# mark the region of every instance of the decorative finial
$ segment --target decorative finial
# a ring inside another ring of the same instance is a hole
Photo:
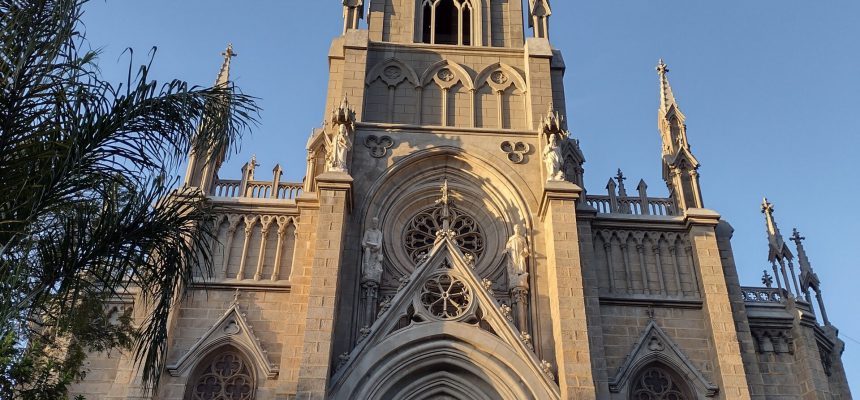
[[[233,300],[231,304],[233,306],[238,305],[240,296],[241,296],[241,293],[239,289],[236,289],[233,296]]]
[[[765,197],[764,196],[761,208],[763,213],[768,215],[772,215],[775,209],[773,204],[769,202],[767,198]]]
[[[802,241],[806,240],[806,238],[801,236],[799,232],[796,228],[795,229],[794,227],[793,232],[791,239],[793,241],[799,246],[803,245],[802,244]]]
[[[762,283],[768,288],[772,288],[773,284],[773,277],[767,272],[766,268],[763,272]]]
[[[224,60],[218,76],[216,80],[216,86],[226,86],[230,79],[230,71],[231,61],[233,57],[234,57],[239,55],[234,52],[232,43],[228,43],[228,45],[225,51],[220,54],[224,57]]]
[[[664,75],[670,71],[662,58],[660,58],[658,64],[656,68],[659,74]]]
[[[225,51],[221,53],[221,55],[227,58],[231,58],[235,56],[238,56],[238,54],[234,52],[232,43],[228,43],[228,45]]]
[[[628,179],[624,176],[624,175],[621,169],[618,169],[617,174],[615,179],[617,180],[619,184],[623,184],[624,181]]]
[[[655,312],[652,306],[648,306],[647,310],[646,308],[646,313],[650,321],[654,321],[655,319]]]

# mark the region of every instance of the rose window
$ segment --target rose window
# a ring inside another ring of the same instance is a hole
[[[662,369],[658,368],[650,368],[641,374],[635,382],[635,386],[631,393],[631,400],[687,400],[688,398],[684,393],[679,385],[674,380],[672,376]]]
[[[254,382],[249,367],[236,352],[225,352],[217,357],[202,371],[194,382],[191,392],[193,400],[254,400]]]
[[[414,216],[407,226],[404,243],[408,254],[414,262],[418,263],[424,255],[427,255],[435,243],[437,234],[443,227],[443,209],[437,206],[425,210]],[[450,207],[450,227],[454,234],[454,241],[463,253],[472,255],[477,261],[484,252],[485,241],[480,227],[475,220],[455,207]]]
[[[454,319],[463,315],[467,310],[472,300],[471,293],[467,286],[461,281],[447,274],[445,274],[429,279],[422,287],[421,302],[428,311],[435,316],[441,319]]]

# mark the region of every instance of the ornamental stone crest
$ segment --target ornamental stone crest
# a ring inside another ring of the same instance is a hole
[[[515,164],[522,164],[526,162],[526,157],[531,151],[531,146],[527,143],[521,142],[517,142],[503,141],[500,147],[502,151],[506,154],[508,159]]]
[[[365,140],[364,144],[370,151],[370,155],[375,158],[381,158],[385,157],[388,153],[389,149],[394,146],[394,140],[389,136],[382,136],[378,137],[374,135],[369,135]]]

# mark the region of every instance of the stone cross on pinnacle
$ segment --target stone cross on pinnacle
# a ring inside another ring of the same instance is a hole
[[[800,243],[807,238],[801,236],[796,227],[793,231],[792,237],[789,239],[793,241],[799,246],[803,243]]]

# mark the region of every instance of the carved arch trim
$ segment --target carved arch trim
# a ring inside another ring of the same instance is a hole
[[[504,90],[513,85],[524,94],[527,93],[528,86],[527,86],[524,78],[516,69],[504,63],[494,63],[481,71],[475,80],[476,83],[475,88],[482,88],[486,84],[490,85],[495,90]],[[497,82],[493,80],[493,74],[496,72],[502,72],[506,74],[507,81],[503,82]]]
[[[454,86],[458,83],[462,83],[465,88],[469,90],[474,90],[475,86],[470,74],[464,67],[457,63],[450,60],[441,60],[428,68],[422,75],[420,81],[422,87],[434,83],[443,88],[450,88]],[[443,81],[438,75],[446,69],[454,74],[449,81]]]
[[[395,264],[385,266],[393,267],[402,275],[407,275],[413,264],[409,258],[397,251],[394,233],[400,229],[390,229],[406,208],[431,205],[436,198],[443,176],[449,178],[454,196],[463,196],[458,202],[464,212],[470,213],[481,222],[484,210],[492,213],[490,223],[481,223],[486,240],[485,258],[479,260],[478,271],[489,272],[483,268],[495,268],[502,265],[504,244],[512,233],[513,224],[522,224],[527,231],[532,232],[535,224],[530,210],[536,207],[537,200],[529,190],[529,186],[506,163],[489,161],[490,155],[477,151],[465,152],[461,149],[448,146],[442,146],[415,152],[399,160],[381,175],[370,187],[367,192],[372,194],[355,208],[361,226],[366,226],[372,217],[379,217],[382,231],[390,232],[386,237],[386,245],[382,247],[386,253],[386,260],[397,260]],[[475,199],[486,199],[492,206],[473,204]],[[415,182],[407,186],[401,182]]]
[[[267,351],[262,348],[260,341],[253,333],[253,329],[246,320],[244,314],[239,308],[238,304],[234,303],[198,341],[175,362],[167,366],[168,373],[173,377],[188,376],[201,360],[205,359],[214,352],[225,346],[231,346],[244,355],[249,362],[254,365],[257,376],[274,379],[278,376],[279,368],[269,360]]]
[[[376,79],[382,79],[388,86],[396,86],[405,80],[411,83],[416,87],[420,86],[420,80],[414,69],[397,58],[388,58],[372,67],[368,73],[365,82],[366,85],[371,85]],[[399,68],[400,72],[399,76],[388,76],[387,71],[389,67],[394,67]]]
[[[715,397],[719,392],[719,387],[708,381],[686,356],[672,339],[657,325],[655,321],[651,321],[645,329],[615,376],[609,382],[610,392],[628,394],[634,379],[641,371],[656,363],[661,364],[672,370],[685,380],[698,397]]]
[[[522,340],[513,323],[506,319],[497,302],[478,280],[473,270],[466,263],[456,244],[449,237],[443,237],[430,253],[429,258],[420,265],[371,327],[367,336],[352,350],[347,360],[334,375],[330,384],[332,399],[370,399],[391,398],[386,396],[398,382],[411,382],[416,378],[414,372],[458,369],[476,377],[478,382],[498,392],[498,396],[490,397],[507,400],[532,399],[556,399],[560,397],[558,386],[543,370],[536,355]],[[453,319],[441,317],[430,308],[420,309],[417,298],[423,298],[425,285],[440,273],[458,277],[470,294],[469,310]],[[421,317],[398,331],[403,316],[410,313],[410,309]]]

